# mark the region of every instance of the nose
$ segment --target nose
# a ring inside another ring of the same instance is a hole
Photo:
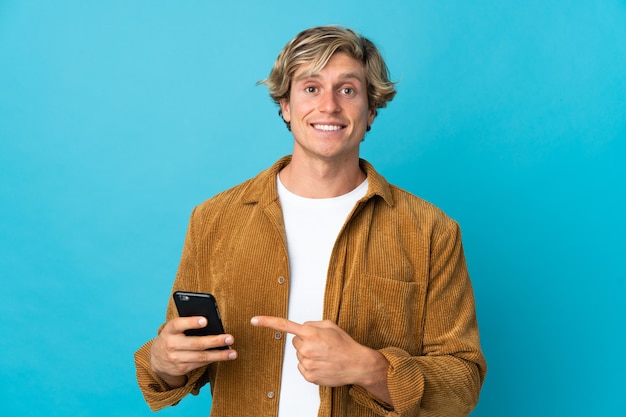
[[[334,91],[330,90],[326,90],[325,92],[320,95],[319,99],[318,108],[320,112],[329,113],[335,113],[340,111],[340,106]]]

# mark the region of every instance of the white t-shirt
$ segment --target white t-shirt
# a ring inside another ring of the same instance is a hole
[[[366,194],[368,186],[367,179],[354,190],[344,195],[332,198],[314,199],[301,197],[288,191],[277,176],[278,192],[282,208],[287,238],[290,274],[290,285],[288,319],[299,323],[322,320],[324,295],[330,256],[338,234],[357,201]],[[281,389],[279,400],[279,417],[316,417],[319,406],[319,391],[318,386],[305,380],[298,370],[298,361],[292,343],[293,335],[287,335],[285,355],[283,363]]]

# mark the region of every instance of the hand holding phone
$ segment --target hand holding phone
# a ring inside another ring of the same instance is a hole
[[[196,336],[219,335],[225,333],[215,298],[212,294],[181,291],[177,291],[172,295],[180,317],[202,316],[207,319],[207,324],[204,328],[196,329],[190,329],[183,332],[188,336]],[[214,349],[229,349],[229,346],[222,346]]]

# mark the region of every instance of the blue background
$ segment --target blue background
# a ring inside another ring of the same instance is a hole
[[[201,201],[252,176],[291,150],[292,142],[264,88],[254,84],[267,75],[280,48],[300,30],[314,25],[338,23],[353,27],[379,45],[398,84],[399,95],[379,116],[361,151],[390,181],[436,204],[460,222],[475,290],[483,345],[490,369],[475,416],[623,416],[626,276],[624,271],[626,187],[626,2],[613,0],[547,1],[448,0],[275,2],[2,0],[0,12],[0,416],[151,416],[135,383],[132,353],[154,334],[163,319],[190,212]],[[208,416],[210,396],[207,390],[159,414],[165,416]]]

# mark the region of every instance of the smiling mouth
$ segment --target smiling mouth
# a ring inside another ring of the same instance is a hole
[[[325,131],[336,131],[340,130],[344,128],[345,127],[341,125],[329,124],[312,124],[313,127],[318,130]]]

